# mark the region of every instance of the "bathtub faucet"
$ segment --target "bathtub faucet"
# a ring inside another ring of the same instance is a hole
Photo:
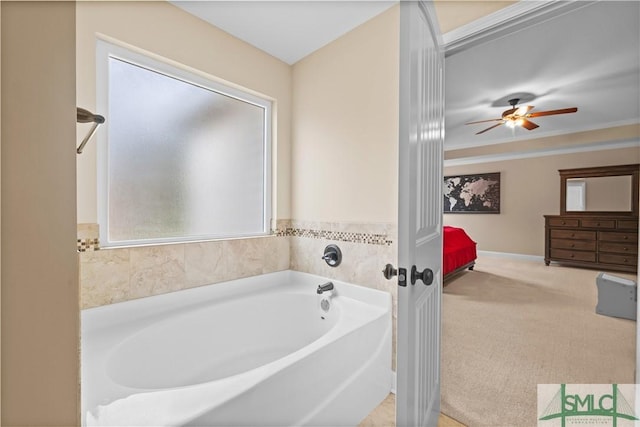
[[[332,282],[328,282],[326,283],[318,286],[317,290],[317,294],[321,294],[326,291],[330,291],[334,289],[334,286]]]

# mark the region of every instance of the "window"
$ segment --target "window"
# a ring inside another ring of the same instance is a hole
[[[101,41],[98,47],[99,110],[106,112],[106,142],[101,139],[98,157],[99,217],[102,245],[108,246],[258,235],[268,234],[270,220],[270,170],[271,102],[196,74]]]
[[[567,179],[566,186],[566,211],[586,211],[586,183],[584,179]]]

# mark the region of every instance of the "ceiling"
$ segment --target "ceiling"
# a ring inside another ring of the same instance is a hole
[[[268,0],[256,1],[186,1],[176,0],[170,2],[188,12],[291,65],[389,8],[397,2],[384,0],[348,1],[297,1],[293,0],[277,1]]]
[[[450,149],[509,142],[611,127],[640,122],[640,2],[604,2],[586,3],[578,9],[448,56],[445,64],[446,128],[446,147]],[[502,126],[477,136],[475,133],[489,127],[492,123],[464,125],[468,122],[501,117],[501,113],[510,107],[507,101],[512,98],[522,98],[526,105],[535,106],[531,112],[577,107],[578,113],[540,117],[531,120],[541,127],[531,131],[521,128],[512,129]]]
[[[446,149],[452,149],[509,142],[611,127],[640,122],[640,3],[635,1],[604,1],[592,3],[587,2],[568,13],[564,12],[550,19],[538,20],[532,25],[513,25],[508,35],[504,33],[447,56],[445,68],[446,120]],[[178,7],[286,62],[292,64],[392,6],[397,1],[275,1],[171,1]],[[502,126],[480,135],[474,134],[492,124],[464,125],[470,121],[498,118],[509,107],[508,100],[517,97],[535,108],[532,112],[573,107],[578,107],[578,113],[541,117],[534,120],[540,127],[531,131],[521,128],[512,129]]]

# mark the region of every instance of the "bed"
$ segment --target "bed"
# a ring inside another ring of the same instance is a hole
[[[444,274],[443,281],[467,269],[472,271],[475,264],[475,260],[477,256],[476,251],[476,243],[468,235],[464,229],[450,226],[443,226],[443,270]]]

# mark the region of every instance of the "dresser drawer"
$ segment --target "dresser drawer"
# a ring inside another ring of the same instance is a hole
[[[553,229],[549,231],[552,239],[568,239],[591,240],[596,240],[596,231],[585,231],[563,230]]]
[[[627,232],[599,232],[598,239],[602,241],[621,242],[638,243],[638,237],[637,233]]]
[[[603,242],[599,242],[599,252],[608,252],[626,254],[637,254],[638,248],[636,244],[634,243],[627,244],[623,243]]]
[[[558,249],[550,249],[551,258],[580,261],[592,262],[596,262],[596,252],[585,252],[568,250]]]
[[[639,225],[637,220],[618,220],[617,223],[617,227],[618,229],[633,230],[638,230]]]
[[[581,226],[585,228],[611,229],[616,229],[616,220],[588,219],[581,219]]]
[[[637,266],[637,255],[632,254],[628,256],[624,255],[620,255],[608,254],[601,253],[599,256],[599,262],[604,263],[622,265]]]
[[[578,227],[579,225],[579,220],[577,219],[552,218],[548,218],[548,225],[556,227]]]
[[[551,248],[566,249],[573,249],[595,251],[596,249],[596,241],[594,240],[586,241],[588,240],[582,240],[560,239],[551,239]]]

